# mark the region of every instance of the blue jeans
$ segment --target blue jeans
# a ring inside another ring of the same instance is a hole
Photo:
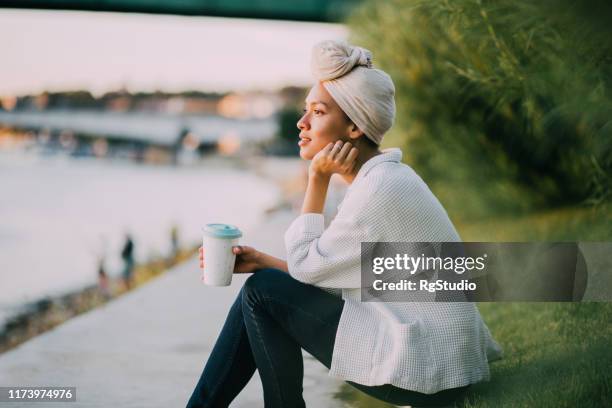
[[[302,348],[330,369],[336,332],[345,301],[317,287],[299,282],[283,271],[272,269],[260,269],[247,279],[230,310],[224,325],[198,382],[187,404],[187,408],[206,407],[227,407],[246,385],[257,368],[263,387],[265,407],[299,408],[306,406],[302,396],[303,370]],[[354,387],[377,399],[397,405],[437,406],[450,404],[466,387],[445,390],[429,395],[399,388],[392,385],[367,386],[348,381]]]

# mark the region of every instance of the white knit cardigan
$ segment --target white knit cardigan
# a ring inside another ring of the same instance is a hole
[[[289,272],[296,280],[324,288],[331,293],[340,290],[345,303],[337,331],[329,375],[365,385],[393,384],[398,387],[428,394],[490,379],[488,362],[502,357],[502,349],[492,338],[475,305],[468,302],[405,302],[360,302],[361,274],[361,242],[457,242],[460,238],[443,207],[424,182],[409,166],[401,163],[402,151],[392,147],[363,164],[340,205],[336,216],[325,230],[323,214],[314,213],[302,214],[295,219],[284,234]]]

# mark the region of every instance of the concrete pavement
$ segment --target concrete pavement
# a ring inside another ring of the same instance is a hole
[[[232,286],[225,288],[211,288],[201,284],[197,258],[193,259],[143,286],[99,308],[72,319],[0,356],[0,386],[77,386],[77,401],[66,405],[72,407],[180,407],[185,405],[216,339],[231,304],[247,276],[234,276]],[[319,408],[344,407],[344,403],[332,397],[341,382],[327,376],[327,368],[305,353],[304,395],[307,405]],[[284,257],[283,233],[295,214],[284,211],[272,215],[256,229],[245,232],[242,242],[280,257]],[[232,407],[263,407],[263,396],[259,377],[256,373],[248,385],[233,403]],[[6,406],[59,407],[59,403],[0,403]]]

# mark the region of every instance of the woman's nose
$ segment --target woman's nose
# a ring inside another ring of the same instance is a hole
[[[301,119],[297,122],[297,126],[299,130],[307,129],[308,126],[306,118],[306,115],[305,115],[300,118]]]

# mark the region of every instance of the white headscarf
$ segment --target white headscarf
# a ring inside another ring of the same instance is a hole
[[[372,55],[369,50],[343,42],[328,40],[316,44],[312,49],[311,69],[316,80],[320,81],[336,102],[352,121],[364,132],[366,136],[379,145],[384,135],[393,125],[396,110],[394,97],[395,93],[395,87],[389,75],[383,71],[372,67]]]

